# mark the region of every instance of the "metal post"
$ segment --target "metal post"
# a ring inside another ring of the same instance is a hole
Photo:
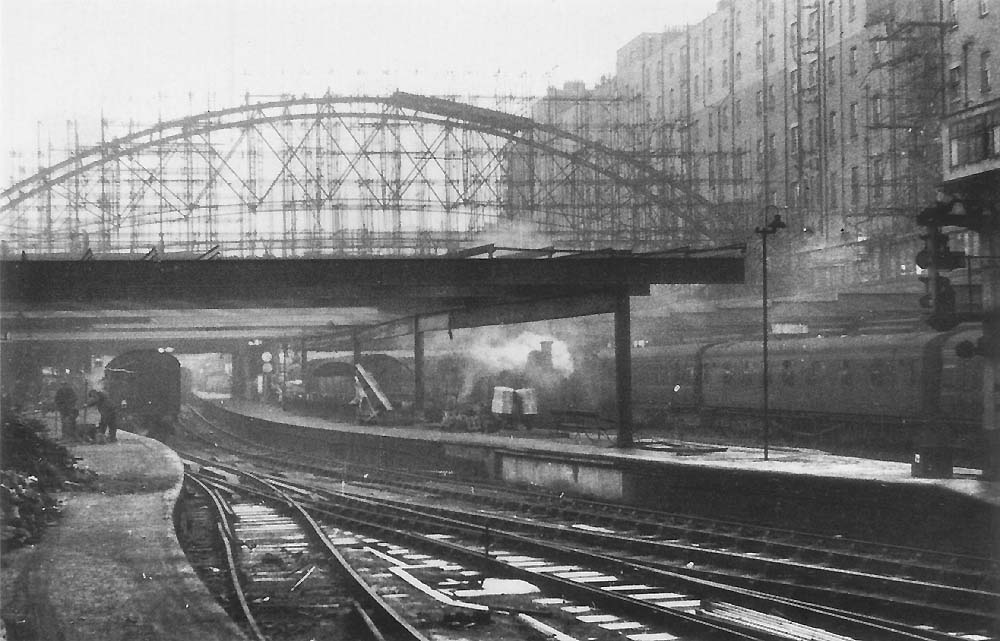
[[[615,347],[616,381],[618,420],[618,434],[617,445],[621,448],[633,447],[632,420],[631,384],[631,343],[630,320],[630,299],[627,289],[624,285],[616,298],[614,343]]]
[[[780,216],[776,214],[771,222],[765,226],[756,228],[755,233],[760,235],[762,240],[762,343],[763,379],[762,383],[763,405],[763,445],[764,461],[769,459],[769,437],[770,427],[769,406],[768,345],[769,333],[768,308],[767,237],[786,227]],[[765,206],[765,211],[774,206]]]
[[[769,376],[768,343],[769,327],[768,316],[767,261],[767,229],[761,232],[762,243],[762,335],[763,383],[762,387],[763,393],[763,449],[764,461],[769,459],[769,432],[770,428],[769,411]]]

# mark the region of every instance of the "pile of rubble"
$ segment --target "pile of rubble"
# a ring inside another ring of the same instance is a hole
[[[37,541],[46,525],[52,522],[58,514],[58,503],[51,494],[72,485],[85,485],[94,482],[94,473],[77,466],[70,451],[44,436],[44,427],[40,422],[12,414],[6,414],[0,429],[0,509],[2,513],[0,532],[0,549],[5,551]]]

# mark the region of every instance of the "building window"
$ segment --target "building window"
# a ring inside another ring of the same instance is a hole
[[[768,86],[768,109],[769,111],[774,109],[776,100],[775,87],[773,83]]]
[[[668,109],[671,116],[674,114],[675,108],[675,90],[672,86],[669,91],[669,96]]]
[[[860,171],[858,166],[851,166],[851,203],[853,207],[858,207],[860,203],[860,192],[861,188],[860,181]]]
[[[775,35],[771,34],[768,38],[768,57],[769,61],[773,62],[776,58]]]
[[[737,9],[735,13],[734,20],[735,33],[738,37],[742,32],[742,13],[740,9]]]
[[[756,142],[757,152],[757,168],[762,170],[764,163],[764,154],[763,139],[758,138]]]
[[[827,28],[829,30],[833,30],[835,23],[835,5],[834,0],[830,0],[827,4],[827,18],[826,16]]]
[[[856,0],[848,0],[848,21],[854,21],[856,17]]]
[[[798,30],[798,23],[794,21],[789,25],[788,36],[788,48],[794,55],[798,55],[798,46],[799,36],[797,32]]]
[[[790,130],[791,150],[793,154],[799,154],[801,151],[801,141],[800,130],[798,125],[793,125]]]
[[[818,70],[818,60],[811,60],[808,65],[808,87],[812,87],[816,86],[817,82]]]
[[[881,64],[882,40],[878,39],[872,40],[872,65],[877,66]]]
[[[763,114],[763,90],[757,90],[756,95],[756,112],[758,116]]]
[[[706,92],[706,96],[714,91],[713,70],[711,67],[709,67],[706,74],[707,83]]]
[[[693,87],[694,91],[694,98],[699,100],[700,96],[700,87],[701,83],[700,80],[700,76],[696,74],[694,77]]]
[[[877,94],[873,96],[871,105],[872,109],[872,113],[871,115],[873,124],[878,125],[882,123],[882,110],[883,112],[882,97]]]
[[[838,194],[837,175],[836,171],[831,171],[828,176],[828,205],[831,207],[837,207]]]
[[[857,74],[857,47],[853,46],[849,50],[849,54],[848,67],[849,75],[853,76]]]
[[[960,103],[962,98],[961,92],[962,76],[961,65],[953,67],[949,71],[948,93],[950,101],[955,104]]]
[[[818,149],[819,131],[819,117],[814,117],[809,119],[809,137],[810,149],[814,150]]]
[[[760,68],[762,65],[762,44],[759,39],[755,44],[755,64],[756,68]]]
[[[733,113],[734,127],[739,127],[742,123],[742,115],[741,100],[736,98],[733,105]]]
[[[836,75],[835,56],[830,56],[828,59],[826,72],[827,74],[828,86],[836,86]]]
[[[795,69],[790,72],[790,90],[793,95],[796,95],[799,91],[799,69]]]
[[[837,139],[837,111],[831,111],[828,119],[827,138],[831,146],[835,146]]]
[[[984,17],[989,14],[989,0],[979,0],[979,13],[980,17]]]
[[[989,93],[992,89],[991,85],[990,66],[990,51],[982,51],[980,59],[980,77],[981,93]]]
[[[729,118],[728,107],[727,105],[723,105],[719,119],[719,127],[721,132],[725,132],[728,131],[729,125]]]
[[[858,136],[858,103],[851,103],[849,107],[849,134],[852,139]]]
[[[721,82],[723,86],[727,85],[729,81],[728,66],[728,60],[722,60]]]
[[[737,81],[742,79],[742,56],[740,52],[737,52],[735,56],[734,69],[734,74]]]
[[[714,118],[714,114],[710,112],[708,114],[708,128],[707,135],[708,133],[708,138],[712,138],[714,134],[714,127],[715,123]],[[711,163],[710,166],[711,169]]]
[[[953,23],[957,23],[958,20],[958,15],[957,0],[949,0],[948,5],[948,12],[950,19]],[[957,24],[952,25],[953,28],[957,26]]]
[[[816,36],[819,18],[818,11],[813,11],[808,15],[807,37],[812,38]]]
[[[877,200],[881,200],[883,195],[883,164],[881,158],[874,158],[872,164],[872,197]]]

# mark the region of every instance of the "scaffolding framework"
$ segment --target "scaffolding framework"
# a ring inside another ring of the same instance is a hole
[[[93,252],[144,254],[148,251],[202,253],[213,250],[227,256],[293,256],[380,254],[415,255],[447,253],[484,240],[517,246],[557,245],[578,248],[662,249],[675,235],[678,218],[704,243],[719,241],[688,205],[697,198],[668,175],[624,149],[549,125],[529,119],[530,101],[523,101],[517,114],[441,98],[398,93],[386,98],[326,96],[312,99],[284,96],[245,100],[245,104],[140,128],[130,122],[126,130],[112,137],[113,124],[102,119],[100,143],[83,146],[72,122],[67,136],[71,146],[64,161],[47,164],[0,194],[0,220],[5,250],[78,254]]]

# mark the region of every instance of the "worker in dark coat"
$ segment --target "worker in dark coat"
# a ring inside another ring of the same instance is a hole
[[[103,435],[106,429],[108,433],[108,440],[113,442],[117,440],[116,436],[117,428],[117,408],[104,392],[96,390],[91,390],[88,394],[88,400],[87,407],[96,407],[100,416],[100,421],[97,429],[98,433]]]
[[[77,437],[76,423],[79,412],[77,405],[77,396],[75,391],[69,383],[65,382],[55,393],[54,402],[61,419],[61,432],[62,438],[74,441]]]

